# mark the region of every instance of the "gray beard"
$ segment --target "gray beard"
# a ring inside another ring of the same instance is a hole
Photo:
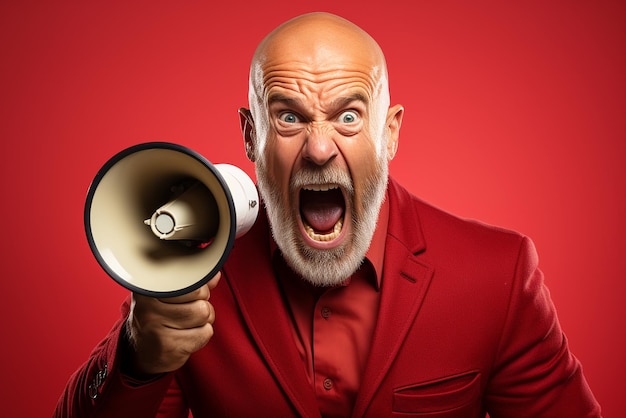
[[[359,268],[369,247],[376,228],[379,212],[385,197],[388,179],[388,164],[386,158],[380,158],[375,170],[367,181],[361,201],[364,207],[355,208],[354,190],[350,176],[342,170],[330,168],[306,168],[295,174],[291,181],[289,196],[284,196],[269,177],[263,161],[257,161],[256,170],[259,190],[265,204],[273,237],[289,266],[304,279],[316,286],[333,286],[341,284]],[[296,217],[301,215],[294,211],[289,199],[298,199],[297,193],[303,184],[334,183],[341,185],[352,205],[352,219],[345,219],[344,223],[351,222],[353,235],[343,244],[333,249],[320,250],[307,245],[300,233]]]

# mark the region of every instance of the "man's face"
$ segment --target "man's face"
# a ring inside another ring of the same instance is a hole
[[[256,169],[259,189],[265,202],[274,237],[286,260],[295,271],[314,284],[326,286],[340,284],[357,269],[369,247],[386,189],[388,168],[388,98],[385,72],[381,66],[366,65],[341,52],[323,49],[310,54],[290,54],[282,48],[279,53],[268,52],[257,68],[260,74],[256,104],[251,102],[256,134]]]

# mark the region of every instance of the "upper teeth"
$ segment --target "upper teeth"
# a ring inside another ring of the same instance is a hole
[[[311,185],[308,185],[303,187],[304,190],[313,191],[326,191],[335,189],[339,188],[339,186],[335,184],[315,184]]]

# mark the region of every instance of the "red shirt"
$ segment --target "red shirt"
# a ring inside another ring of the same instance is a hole
[[[291,327],[296,346],[307,369],[308,378],[315,391],[322,416],[327,417],[343,417],[351,415],[369,353],[370,346],[378,312],[385,243],[389,213],[387,199],[381,208],[377,227],[364,261],[360,268],[340,286],[330,287],[316,287],[303,280],[287,266],[279,251],[274,252],[274,267],[283,291],[283,296],[289,311]]]

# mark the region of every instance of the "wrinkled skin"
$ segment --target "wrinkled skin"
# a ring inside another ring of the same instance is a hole
[[[386,65],[381,50],[372,38],[353,24],[335,16],[322,13],[314,13],[291,20],[273,31],[258,47],[251,66],[249,99],[251,108],[240,110],[243,131],[248,157],[256,163],[258,185],[266,206],[274,237],[286,260],[297,273],[315,285],[328,286],[341,283],[357,269],[367,252],[385,194],[389,161],[395,155],[403,111],[401,106],[389,107],[389,98]],[[331,231],[312,231],[302,214],[300,195],[301,189],[321,190],[339,185],[344,201],[344,214]]]

